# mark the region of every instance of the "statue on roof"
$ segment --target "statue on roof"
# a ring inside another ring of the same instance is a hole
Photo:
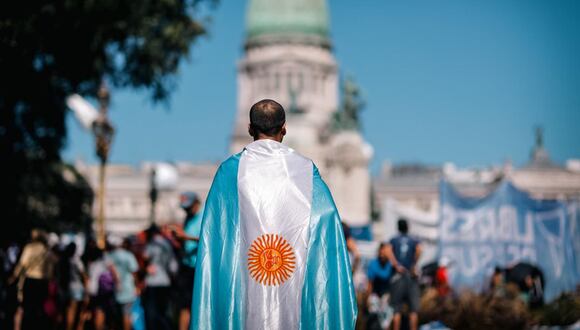
[[[536,140],[536,149],[543,148],[543,129],[541,126],[537,126],[535,130]]]
[[[342,98],[340,108],[334,115],[332,127],[334,131],[347,130],[360,130],[361,127],[359,114],[365,106],[365,102],[361,94],[361,90],[352,77],[346,77],[342,84]]]
[[[548,151],[545,149],[544,144],[543,127],[539,126],[535,128],[535,145],[533,149],[532,149],[530,162],[528,163],[527,167],[536,168],[556,168],[560,167],[550,159]]]
[[[298,97],[298,93],[299,92],[295,91],[291,86],[288,91],[289,97],[289,113],[294,114],[300,114],[304,113],[303,109],[298,105],[298,100],[297,102]]]

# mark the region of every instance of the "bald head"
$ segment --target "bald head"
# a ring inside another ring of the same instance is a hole
[[[250,120],[249,133],[253,136],[255,140],[267,138],[282,141],[282,137],[285,135],[285,112],[282,106],[278,102],[268,99],[264,99],[254,104],[250,110]]]

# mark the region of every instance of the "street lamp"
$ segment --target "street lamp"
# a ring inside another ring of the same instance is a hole
[[[100,107],[99,110],[99,115],[92,125],[92,130],[95,137],[96,149],[96,154],[100,161],[99,170],[98,206],[97,231],[97,243],[100,249],[104,249],[106,240],[105,233],[105,208],[104,204],[105,196],[105,171],[109,153],[114,133],[114,129],[107,116],[108,108],[110,99],[110,95],[107,87],[103,81],[100,86],[97,95]]]
[[[168,163],[161,162],[159,163],[151,163],[149,175],[150,183],[149,195],[150,203],[150,225],[154,225],[156,222],[156,207],[160,196],[165,192],[174,190],[178,187],[179,176],[177,168],[173,165]]]
[[[155,214],[156,204],[158,196],[157,177],[157,175],[155,165],[153,165],[153,166],[150,173],[150,189],[149,193],[151,209],[150,207],[150,224],[152,227],[155,223]]]

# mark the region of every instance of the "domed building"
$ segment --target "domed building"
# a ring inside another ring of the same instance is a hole
[[[315,45],[330,47],[329,32],[329,19],[325,0],[298,0],[294,1],[274,0],[253,0],[248,4],[246,35],[247,33],[246,46],[255,46],[267,44],[281,44],[290,42],[299,43],[308,43]]]
[[[246,33],[243,58],[238,62],[238,111],[230,148],[231,153],[238,152],[252,140],[248,134],[249,110],[254,103],[265,98],[273,99],[281,103],[287,111],[287,124],[288,132],[284,142],[306,156],[313,159],[330,187],[343,220],[353,227],[364,227],[370,223],[370,177],[368,166],[373,150],[364,140],[359,131],[357,115],[360,105],[357,87],[350,81],[344,82],[343,103],[339,102],[339,69],[332,51],[327,3],[323,0],[251,0],[248,5],[246,20]]]

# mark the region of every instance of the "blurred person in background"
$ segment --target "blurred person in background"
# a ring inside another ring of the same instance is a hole
[[[504,271],[505,282],[516,287],[519,292],[519,298],[532,309],[541,307],[544,303],[543,295],[545,284],[543,273],[538,266],[527,262],[519,262],[505,268]]]
[[[370,316],[369,323],[374,323],[371,321],[378,320],[378,327],[369,326],[369,329],[374,329],[378,328],[383,329],[387,329],[392,319],[392,309],[389,304],[389,292],[390,282],[393,271],[389,258],[389,245],[386,243],[380,243],[378,250],[378,257],[369,263],[367,272],[368,282],[368,292],[369,296],[368,303]]]
[[[421,246],[418,240],[408,235],[408,222],[404,219],[399,219],[397,223],[399,234],[390,240],[388,252],[391,263],[396,272],[392,277],[391,284],[391,294],[390,299],[395,312],[393,320],[393,329],[399,330],[401,326],[402,311],[405,304],[408,305],[410,330],[416,330],[418,327],[418,314],[420,294],[416,265],[421,253]]]
[[[498,298],[502,298],[506,296],[506,284],[504,270],[496,265],[490,281],[490,294],[494,297]]]
[[[449,295],[451,291],[451,289],[449,281],[448,270],[452,263],[451,259],[445,256],[443,256],[439,262],[438,267],[435,274],[434,285],[440,297],[445,297]]]
[[[45,329],[49,329],[57,327],[65,323],[64,316],[63,318],[65,307],[65,296],[59,287],[61,274],[60,274],[58,265],[60,264],[64,250],[60,248],[59,241],[60,241],[59,236],[55,233],[50,233],[48,236],[48,246],[51,251],[48,256],[50,259],[49,263],[52,265],[52,274],[48,281],[48,290],[47,299],[45,299],[43,309],[48,318],[49,323],[45,325]]]
[[[528,305],[531,309],[536,309],[542,307],[544,304],[544,285],[543,280],[540,275],[535,274],[533,275],[529,275],[525,278],[526,286],[527,299]]]
[[[352,236],[350,227],[346,224],[345,220],[341,222],[343,232],[345,239],[347,248],[349,255],[352,272],[354,273],[360,261],[360,254],[356,242]]]
[[[106,257],[104,251],[100,249],[95,245],[89,244],[85,252],[86,256],[88,273],[88,282],[87,289],[89,296],[89,306],[81,321],[81,328],[87,320],[92,320],[95,329],[100,330],[114,327],[116,307],[115,295],[117,279],[116,271],[113,265]]]
[[[59,264],[59,286],[63,300],[65,320],[65,328],[68,330],[74,329],[77,322],[77,318],[80,308],[85,300],[86,293],[86,287],[87,277],[84,266],[79,257],[76,253],[77,247],[75,243],[71,242],[63,249]]]
[[[0,249],[0,284],[0,329],[14,329],[14,316],[16,312],[18,304],[17,299],[17,284],[15,280],[12,276],[15,267],[18,261],[20,252],[20,246],[15,242],[10,242]]]
[[[183,192],[180,197],[180,206],[185,212],[185,219],[182,227],[176,228],[173,232],[174,236],[181,242],[180,259],[179,269],[177,281],[179,318],[179,330],[186,330],[190,328],[191,310],[197,252],[203,214],[203,210],[201,202],[198,197],[194,192]]]
[[[152,225],[146,232],[146,238],[147,242],[145,247],[144,256],[146,264],[145,289],[142,296],[142,300],[145,317],[146,328],[163,330],[171,328],[171,322],[168,314],[169,308],[172,278],[179,268],[171,245],[168,241],[161,233],[159,227]]]
[[[31,241],[24,248],[18,263],[15,268],[11,282],[18,281],[18,300],[21,307],[21,314],[17,314],[17,318],[21,318],[21,330],[31,329],[41,329],[46,328],[51,323],[44,308],[44,304],[48,297],[49,281],[54,276],[55,259],[48,245],[46,233],[37,229],[33,229],[31,233]],[[20,322],[18,319],[16,323]]]
[[[131,312],[133,305],[137,297],[135,282],[135,277],[138,270],[138,264],[134,255],[128,250],[129,242],[117,236],[112,236],[109,240],[112,247],[111,251],[107,254],[107,258],[112,264],[116,272],[117,280],[117,284],[115,294],[115,298],[119,308],[124,330],[131,330],[132,326]]]

